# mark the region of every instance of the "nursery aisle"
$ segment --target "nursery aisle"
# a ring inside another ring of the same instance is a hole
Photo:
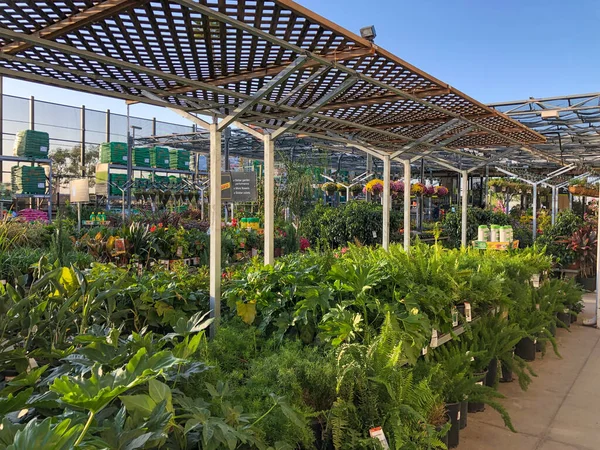
[[[521,392],[517,382],[501,384],[499,389],[507,398],[503,400],[518,433],[513,433],[505,428],[499,415],[489,407],[482,413],[468,415],[468,428],[461,431],[459,450],[506,450],[597,450],[600,446],[600,417],[597,412],[600,401],[600,388],[598,384],[600,369],[600,330],[581,326],[581,315],[578,323],[571,326],[571,334],[565,330],[558,330],[559,349],[563,359],[558,359],[550,349],[543,359],[539,358],[532,365],[537,374],[527,392]],[[584,298],[587,311],[592,311],[595,306],[595,294],[587,294]],[[583,317],[588,317],[584,310]]]

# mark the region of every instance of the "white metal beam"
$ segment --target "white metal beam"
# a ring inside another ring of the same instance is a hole
[[[289,129],[300,123],[303,119],[312,114],[339,95],[340,95],[356,83],[358,79],[354,77],[349,77],[337,87],[327,93],[317,101],[310,105],[303,111],[280,127],[271,134],[273,139],[277,139],[278,137]]]
[[[403,206],[404,212],[404,249],[407,254],[410,250],[410,243],[411,223],[410,219],[411,199],[411,165],[409,160],[403,160],[404,170],[404,202]]]
[[[461,198],[462,202],[461,209],[461,246],[466,249],[467,246],[467,236],[468,218],[467,214],[468,204],[468,171],[460,171],[461,175],[461,192],[462,196]]]
[[[221,265],[221,133],[218,129],[216,123],[209,126],[210,134],[210,258],[209,271],[210,279],[209,283],[210,295],[210,317],[215,319],[211,327],[211,335],[214,336],[219,325],[220,315],[221,289],[221,276],[222,272]]]
[[[275,207],[274,209],[275,197],[274,180],[275,158],[274,141],[271,135],[265,133],[264,138],[264,166],[265,168],[264,175],[264,261],[265,265],[272,265],[274,262],[274,223]]]
[[[428,133],[414,141],[411,142],[405,145],[399,150],[391,154],[391,159],[395,158],[400,155],[421,144],[430,142],[431,141],[443,134],[460,123],[460,120],[455,118]]]
[[[307,59],[306,55],[299,55],[294,61],[294,62],[284,69],[261,88],[253,95],[253,98],[244,102],[234,109],[233,113],[222,119],[219,125],[219,130],[221,131],[228,126],[236,121],[247,111],[271,93],[272,91],[289,78],[306,63]]]
[[[390,187],[391,179],[391,160],[390,156],[386,156],[383,160],[383,170],[384,174],[383,187],[383,220],[382,241],[382,245],[385,250],[389,250],[390,238],[390,221],[391,199],[391,191]]]

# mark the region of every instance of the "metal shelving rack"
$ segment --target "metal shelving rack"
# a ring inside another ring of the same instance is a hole
[[[52,184],[53,180],[52,175],[52,159],[39,159],[24,157],[4,155],[0,155],[0,161],[2,162],[25,163],[41,165],[46,165],[49,167],[48,174],[46,177],[47,181],[48,181],[45,194],[12,194],[12,198],[17,199],[23,199],[27,198],[34,199],[46,199],[48,208],[48,219],[52,221]]]
[[[148,172],[152,174],[152,181],[154,181],[154,174],[159,173],[178,175],[187,175],[193,177],[196,172],[188,170],[169,169],[148,167],[136,166],[132,166],[132,173],[138,172],[142,173],[144,172]],[[113,164],[109,163],[107,164],[108,170],[108,178],[110,181],[110,175],[111,171],[120,170],[127,171],[127,165]],[[120,200],[121,196],[108,195],[109,187],[107,187],[106,204],[106,208],[110,211],[110,204],[111,200]]]

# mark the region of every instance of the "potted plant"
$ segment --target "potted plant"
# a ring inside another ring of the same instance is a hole
[[[411,194],[417,196],[422,195],[425,191],[425,185],[422,183],[418,182],[411,184]]]
[[[355,184],[350,187],[350,193],[355,197],[359,196],[362,192],[363,190],[363,186],[360,184]]]
[[[436,195],[441,198],[442,198],[448,195],[449,191],[445,186],[440,185],[435,187],[435,195]]]
[[[590,225],[585,225],[574,233],[571,238],[568,247],[576,253],[576,260],[579,264],[579,281],[586,290],[590,291],[594,291],[596,287],[596,280],[595,273],[596,269],[597,237],[597,231]]]
[[[390,182],[390,188],[392,195],[392,196],[397,197],[404,192],[404,185],[403,181],[399,180],[395,181]]]
[[[365,189],[367,193],[371,193],[372,195],[376,197],[380,195],[383,191],[383,181],[379,179],[372,179],[366,184]]]
[[[322,190],[326,192],[326,194],[330,196],[334,195],[338,188],[336,183],[331,182],[327,182],[322,184]]]

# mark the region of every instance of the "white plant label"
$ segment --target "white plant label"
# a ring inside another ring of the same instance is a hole
[[[467,302],[464,303],[465,309],[465,315],[467,323],[472,321],[471,304]]]
[[[459,409],[457,416],[457,420],[460,420],[461,416],[460,410]]]
[[[432,331],[432,335],[430,345],[431,348],[434,348],[438,346],[438,334],[437,330],[433,329]]]
[[[167,159],[163,162],[165,162],[165,164],[169,164],[169,160]]]
[[[480,381],[475,384],[482,386],[483,386],[484,382],[483,384],[483,381]]]
[[[369,431],[371,438],[378,439],[384,449],[387,450],[389,449],[389,445],[386,438],[384,433],[381,427],[376,427],[369,430]]]
[[[451,313],[452,319],[452,325],[453,327],[457,327],[459,323],[458,311],[456,307],[452,307]]]
[[[372,232],[373,238],[377,238],[377,232],[375,231]]]
[[[40,148],[40,152],[47,153],[48,151],[48,147],[44,146],[41,146]]]
[[[424,347],[422,350],[422,355],[426,355],[428,351],[428,347]]]

